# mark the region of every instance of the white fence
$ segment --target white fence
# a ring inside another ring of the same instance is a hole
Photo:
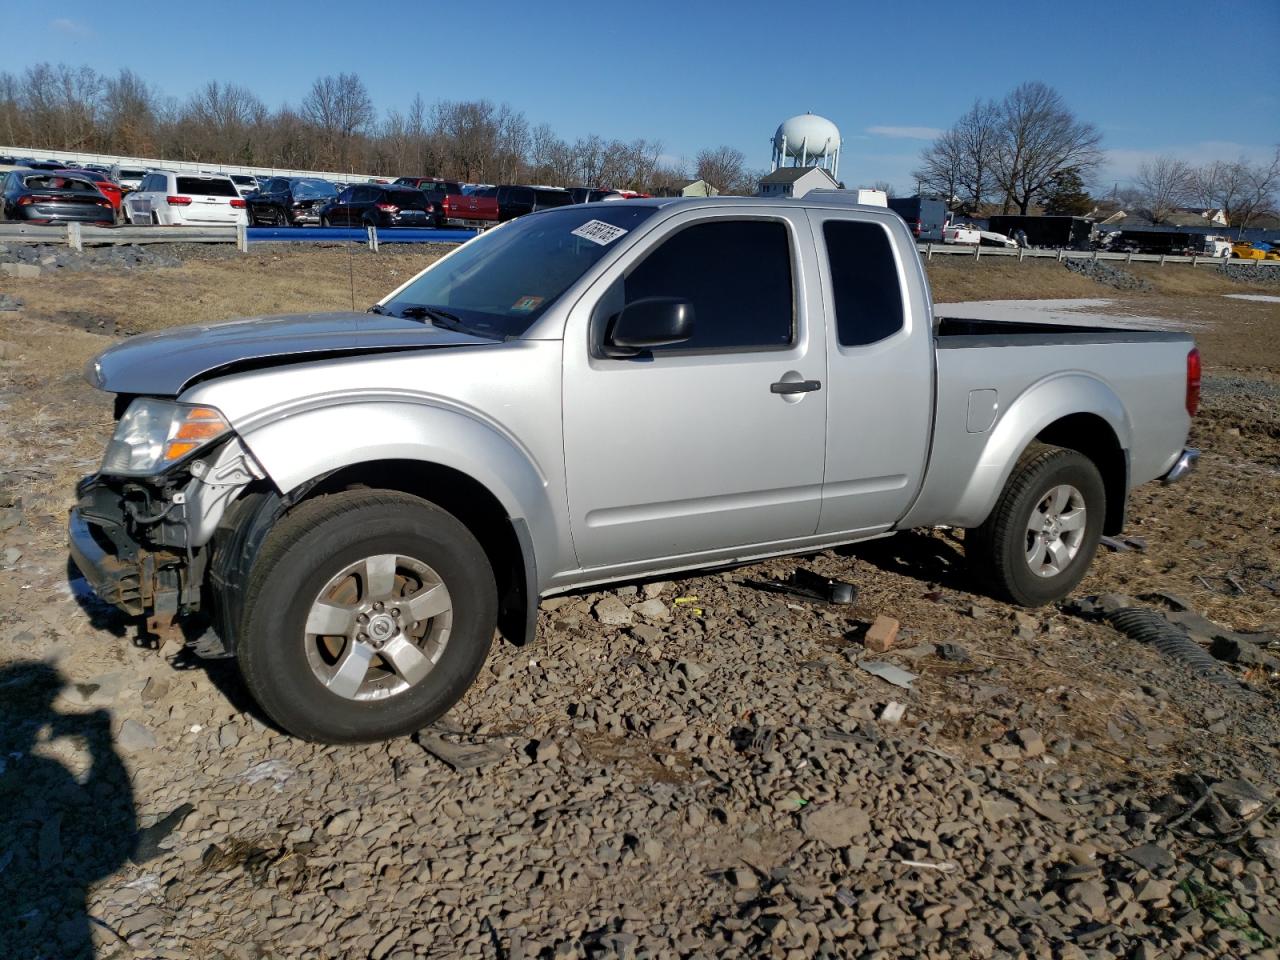
[[[312,177],[345,182],[361,182],[375,179],[374,175],[365,173],[309,170],[270,166],[251,166],[195,161],[51,150],[5,145],[0,145],[0,156],[65,162],[70,166],[94,164],[110,167],[117,164],[124,169],[163,170],[187,173],[211,172],[260,176]]]

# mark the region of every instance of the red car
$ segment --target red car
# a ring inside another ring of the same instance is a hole
[[[118,214],[121,207],[123,192],[120,186],[110,179],[109,175],[97,171],[72,168],[67,168],[57,172],[77,175],[76,176],[93,181],[98,190],[110,201],[113,211]]]

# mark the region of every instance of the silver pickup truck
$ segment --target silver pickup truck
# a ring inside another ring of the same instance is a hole
[[[1199,353],[1182,333],[936,319],[913,239],[893,212],[817,195],[802,200],[660,199],[578,205],[531,215],[478,236],[428,267],[366,312],[260,318],[137,337],[101,353],[86,370],[91,383],[116,395],[117,424],[98,473],[81,481],[69,523],[73,560],[103,599],[151,623],[204,619],[267,714],[295,735],[336,743],[390,737],[420,728],[455,704],[482,667],[496,629],[521,642],[532,633],[539,598],[587,586],[819,549],[933,524],[966,528],[965,549],[979,581],[998,596],[1032,606],[1064,597],[1083,576],[1102,533],[1121,530],[1130,487],[1186,473],[1196,455],[1183,447],[1199,395]]]

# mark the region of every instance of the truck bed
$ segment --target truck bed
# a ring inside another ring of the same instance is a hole
[[[1158,331],[1113,327],[1015,321],[999,321],[944,317],[936,320],[935,333],[937,349],[955,349],[1008,346],[1037,346],[1094,343],[1130,343],[1135,342],[1190,341],[1190,335],[1180,332]]]
[[[942,523],[968,527],[981,522],[989,509],[989,491],[1001,489],[1012,462],[1045,425],[1080,408],[1104,411],[1106,423],[1097,419],[1098,430],[1110,426],[1126,456],[1129,487],[1162,476],[1181,454],[1190,421],[1185,409],[1187,354],[1195,346],[1189,333],[1052,323],[943,318],[935,321],[936,370],[934,442],[921,494],[900,527]]]

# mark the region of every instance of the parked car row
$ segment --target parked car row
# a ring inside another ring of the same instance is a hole
[[[393,182],[339,183],[316,177],[261,177],[213,172],[188,173],[127,167],[87,165],[81,169],[62,169],[57,162],[22,159],[23,167],[5,188],[4,218],[60,223],[71,219],[110,224],[118,220],[131,225],[215,225],[357,227],[488,227],[540,210],[580,203],[609,201],[646,195],[604,188],[509,184],[472,184],[435,177],[415,176],[399,178]],[[95,192],[108,202],[104,206],[88,196]]]

